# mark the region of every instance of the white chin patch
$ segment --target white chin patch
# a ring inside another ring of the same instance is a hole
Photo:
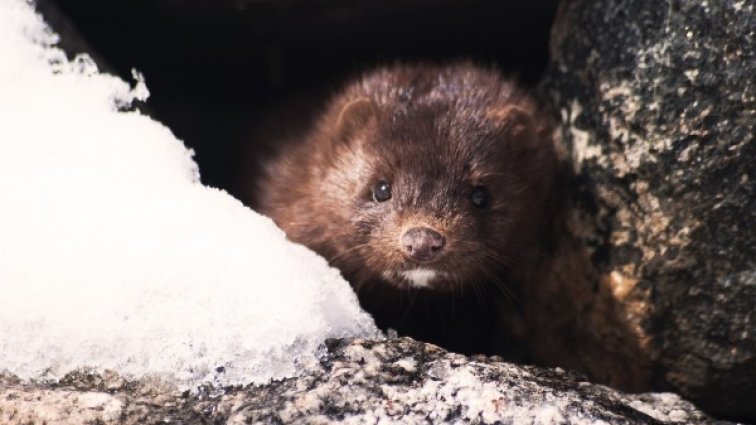
[[[409,282],[412,286],[421,288],[423,287],[427,287],[432,280],[439,276],[439,272],[429,269],[418,268],[418,269],[409,270],[400,272],[399,275],[405,280]]]

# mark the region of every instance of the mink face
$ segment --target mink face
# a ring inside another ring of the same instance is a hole
[[[531,99],[496,73],[465,65],[442,67],[402,67],[380,70],[352,84],[330,105],[316,128],[270,164],[261,186],[260,208],[285,230],[289,238],[313,248],[339,269],[359,293],[364,287],[455,294],[470,289],[479,293],[509,285],[538,251],[537,237],[551,189],[555,162],[548,126]]]

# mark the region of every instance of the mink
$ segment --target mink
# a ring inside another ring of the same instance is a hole
[[[279,153],[265,162],[257,187],[256,208],[273,219],[292,241],[308,246],[338,268],[353,287],[363,308],[372,314],[378,326],[466,354],[499,354],[515,359],[524,356],[526,332],[521,320],[524,286],[538,284],[529,278],[542,250],[544,228],[548,226],[556,172],[556,156],[551,134],[554,125],[531,93],[494,70],[465,63],[446,65],[401,65],[378,69],[352,81],[325,106],[323,112],[306,133],[281,145]]]

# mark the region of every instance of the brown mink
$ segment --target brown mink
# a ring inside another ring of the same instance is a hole
[[[548,213],[556,165],[550,122],[529,94],[494,71],[465,63],[445,66],[398,66],[379,69],[354,81],[335,97],[308,133],[284,146],[279,155],[265,164],[264,176],[259,180],[256,207],[285,231],[290,239],[314,249],[342,272],[355,290],[363,307],[374,316],[378,325],[461,353],[497,353],[513,358],[522,357],[523,328],[519,321],[523,290],[536,262]]]

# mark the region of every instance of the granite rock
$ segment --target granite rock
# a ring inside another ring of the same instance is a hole
[[[753,312],[756,299],[756,143],[753,136],[756,123],[756,59],[754,2],[738,0],[610,0],[564,2],[552,30],[551,67],[545,84],[563,120],[560,134],[566,156],[571,160],[575,182],[570,201],[573,209],[567,221],[574,243],[583,249],[593,271],[586,285],[607,290],[614,314],[624,324],[623,342],[634,354],[632,359],[616,358],[615,369],[633,369],[647,387],[678,392],[711,412],[733,418],[756,419],[756,317]],[[586,320],[596,330],[608,324]],[[594,377],[590,367],[574,364]]]
[[[581,376],[561,370],[512,365],[495,358],[478,357],[472,358],[446,352],[432,345],[402,338],[384,341],[366,340],[333,340],[328,342],[328,352],[320,363],[309,365],[299,377],[276,381],[266,385],[224,389],[202,388],[195,392],[178,392],[158,383],[149,381],[131,382],[110,373],[101,375],[85,371],[74,372],[57,384],[25,383],[10,376],[0,376],[0,424],[45,423],[49,425],[96,423],[100,424],[215,423],[237,424],[254,423],[438,423],[585,424],[726,423],[712,420],[676,395],[667,393],[627,395],[600,385],[587,383]]]

